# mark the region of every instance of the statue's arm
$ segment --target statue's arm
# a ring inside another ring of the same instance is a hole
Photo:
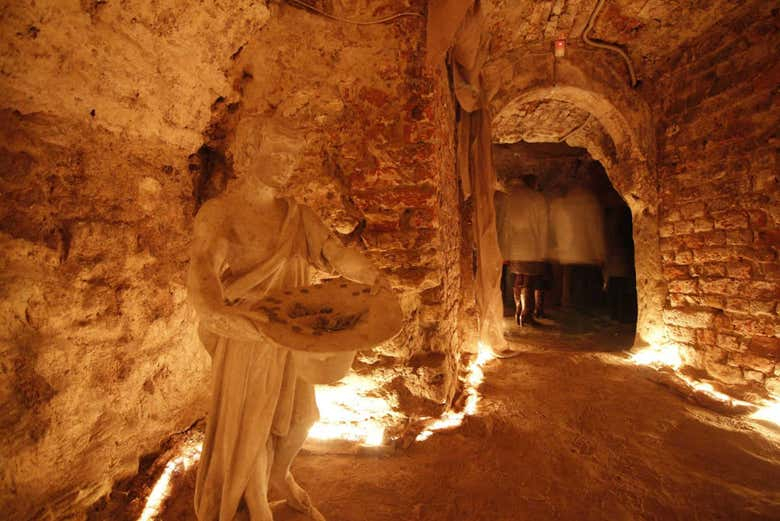
[[[208,330],[221,336],[243,340],[255,340],[264,338],[256,324],[268,320],[263,314],[227,304],[223,295],[223,290],[219,275],[219,271],[227,253],[227,241],[221,235],[220,216],[218,212],[206,205],[201,210],[196,218],[193,244],[188,275],[188,297],[199,317],[202,326]]]
[[[324,244],[322,250],[322,254],[333,268],[335,272],[348,279],[361,283],[371,285],[376,284],[379,272],[369,260],[361,252],[354,248],[350,247],[346,247],[336,238],[330,237]]]
[[[346,278],[361,283],[371,285],[376,284],[379,273],[376,267],[367,259],[365,255],[355,248],[345,246],[336,238],[329,231],[311,209],[302,206],[302,215],[307,235],[307,241],[310,247],[310,256],[323,258],[328,271],[333,271]]]

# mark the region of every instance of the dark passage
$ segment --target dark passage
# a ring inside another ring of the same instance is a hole
[[[494,146],[497,172],[502,189],[496,196],[498,231],[505,258],[502,275],[502,291],[505,317],[512,317],[512,323],[507,325],[508,338],[524,338],[532,344],[544,344],[543,337],[553,335],[582,335],[613,330],[619,340],[609,348],[625,349],[631,346],[637,317],[637,300],[631,210],[612,185],[601,163],[592,159],[586,150],[556,143],[521,143]]]

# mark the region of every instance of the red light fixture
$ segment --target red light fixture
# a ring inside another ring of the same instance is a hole
[[[554,41],[554,57],[559,58],[565,57],[566,47],[566,37],[560,37]]]

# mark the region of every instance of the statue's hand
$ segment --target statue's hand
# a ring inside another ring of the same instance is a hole
[[[266,312],[254,309],[242,309],[240,312],[242,316],[257,324],[266,324],[270,322],[269,316],[266,313]]]

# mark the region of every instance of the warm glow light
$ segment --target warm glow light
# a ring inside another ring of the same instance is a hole
[[[780,426],[780,398],[775,398],[775,400],[771,402],[767,402],[763,405],[755,412],[750,416],[752,419],[761,420],[773,423]]]
[[[465,417],[476,414],[478,408],[479,396],[478,389],[484,380],[484,373],[481,367],[489,361],[495,358],[492,348],[486,344],[480,341],[478,344],[478,350],[477,357],[468,365],[465,380],[466,386],[465,390],[466,398],[464,409],[460,412],[446,411],[442,416],[431,423],[416,437],[416,441],[424,441],[431,437],[433,432],[450,429],[459,426]]]
[[[697,381],[685,375],[680,374],[679,377],[692,388],[697,391],[707,395],[711,398],[721,402],[726,403],[732,406],[744,406],[753,407],[753,404],[735,398],[716,390],[711,384]]]
[[[337,384],[326,386],[317,386],[316,398],[320,414],[320,421],[313,425],[309,433],[309,438],[320,440],[347,440],[373,446],[383,445],[386,426],[401,423],[401,415],[394,411],[394,403],[385,398],[378,396],[379,386],[377,381],[351,372]]]
[[[663,367],[668,367],[674,370],[675,375],[686,385],[693,390],[732,407],[746,407],[752,409],[758,409],[749,418],[768,421],[780,425],[780,398],[762,405],[758,405],[735,398],[714,388],[711,384],[693,379],[679,371],[683,364],[683,360],[679,346],[661,341],[654,343],[647,347],[632,354],[631,361],[639,365],[646,365],[658,368]],[[658,334],[658,340],[662,339],[663,335]]]
[[[388,427],[401,425],[403,421],[402,415],[395,411],[397,404],[389,399],[381,396],[380,389],[380,382],[372,378],[350,373],[337,384],[328,386],[317,386],[316,396],[321,418],[309,431],[309,438],[315,440],[343,440],[356,442],[372,446],[379,446],[385,444],[385,431]],[[436,431],[450,429],[461,424],[465,416],[476,414],[480,397],[477,390],[484,380],[483,365],[496,357],[489,345],[479,342],[477,356],[466,369],[465,386],[466,399],[464,408],[461,412],[448,411],[438,418],[430,421],[425,430],[416,437],[417,442],[427,439]]]
[[[182,444],[177,455],[175,456],[167,463],[163,472],[155,484],[146,502],[138,521],[150,521],[156,518],[160,514],[160,510],[164,502],[170,493],[171,485],[171,478],[175,472],[185,472],[191,468],[200,458],[202,449],[202,436],[195,436]]]
[[[689,387],[694,390],[704,394],[715,400],[735,406],[752,406],[752,404],[742,401],[716,390],[711,384],[695,380],[678,371],[683,366],[683,361],[679,346],[671,343],[662,343],[660,344],[653,344],[632,354],[631,361],[639,365],[646,365],[656,367],[668,367],[674,370],[677,377]]]
[[[381,446],[385,441],[385,428],[400,425],[404,418],[395,410],[397,403],[380,395],[381,381],[352,372],[335,385],[317,386],[316,397],[321,419],[310,429],[309,438],[317,440],[348,440],[372,446]],[[422,442],[431,437],[434,432],[458,427],[466,416],[476,414],[480,397],[478,389],[484,380],[483,365],[496,357],[489,345],[479,342],[477,355],[465,370],[466,398],[464,409],[460,412],[448,411],[438,418],[432,420],[415,439]],[[188,471],[200,458],[202,447],[202,436],[191,438],[182,444],[178,452],[167,464],[148,497],[139,521],[150,521],[156,518],[171,490],[171,481],[175,473]]]
[[[631,361],[639,365],[660,366],[670,367],[676,370],[683,365],[679,347],[673,344],[667,343],[661,343],[659,344],[653,344],[636,352],[631,355]]]

